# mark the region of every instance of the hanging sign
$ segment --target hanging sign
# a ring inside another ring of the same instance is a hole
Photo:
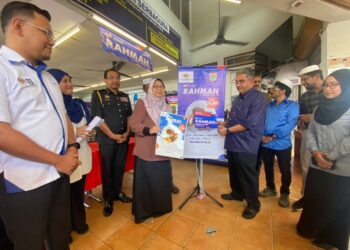
[[[111,32],[102,27],[99,27],[101,39],[102,39],[102,46],[104,51],[115,55],[130,62],[138,65],[145,69],[153,71],[152,59],[150,54],[139,47],[130,43],[122,38]]]
[[[111,1],[105,0],[71,0],[71,1],[89,11],[108,19],[145,42],[152,47],[159,50],[181,64],[181,38],[179,34],[175,32],[159,14],[155,12],[145,0],[115,0]]]

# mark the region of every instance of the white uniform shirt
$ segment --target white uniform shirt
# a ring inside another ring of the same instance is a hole
[[[21,55],[3,45],[0,50],[0,122],[9,123],[12,127],[25,135],[39,145],[49,150],[58,154],[63,154],[67,144],[67,128],[66,113],[61,92],[56,80],[47,72],[43,71],[47,65],[39,64],[35,69],[28,65],[29,64]],[[16,157],[0,151],[0,173],[4,172],[6,190],[9,193],[32,190],[46,184],[58,179],[60,176],[54,167],[49,165],[31,161]]]

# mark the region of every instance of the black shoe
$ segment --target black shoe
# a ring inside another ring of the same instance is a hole
[[[329,250],[335,249],[335,247],[327,243],[321,242],[322,241],[315,239],[317,240],[313,240],[312,243],[314,245],[318,247],[319,248]]]
[[[234,193],[230,193],[228,194],[222,194],[221,197],[222,199],[227,200],[232,200],[243,201],[244,199],[244,198],[239,196]]]
[[[106,201],[104,205],[103,211],[103,215],[106,217],[110,216],[113,212],[113,202],[109,201]]]
[[[279,206],[284,207],[282,208],[286,208],[290,206],[289,195],[290,194],[281,194],[278,202]]]
[[[120,194],[115,196],[114,199],[115,200],[119,200],[123,202],[124,203],[128,203],[132,202],[132,198],[127,196],[125,193],[120,193]]]
[[[175,182],[172,182],[172,186],[171,193],[176,194],[178,194],[180,191],[178,187],[173,183]]]
[[[79,229],[75,229],[76,232],[81,235],[87,233],[89,231],[89,227],[86,223],[85,226],[78,230]]]
[[[303,209],[304,203],[304,197],[302,197],[302,198],[296,201],[292,204],[292,210],[294,211],[298,211]]]
[[[259,210],[254,209],[250,208],[247,207],[243,212],[242,215],[243,218],[248,219],[253,219],[259,211]]]

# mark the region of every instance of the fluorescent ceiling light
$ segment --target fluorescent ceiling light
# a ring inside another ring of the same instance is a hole
[[[177,63],[173,60],[166,56],[156,50],[152,48],[149,48],[150,51],[155,54],[167,61],[174,65],[177,65]]]
[[[111,29],[121,35],[139,45],[143,47],[144,48],[148,47],[147,46],[146,44],[133,36],[129,34],[115,25],[103,18],[97,15],[93,14],[92,13],[92,18],[99,23]]]
[[[128,78],[126,77],[121,79],[120,81],[122,82],[131,80],[136,79],[142,77],[158,74],[169,71],[169,69],[168,68],[165,68],[152,72],[139,75],[135,75],[131,77],[133,78]],[[78,92],[93,88],[98,87],[106,84],[104,83],[96,83],[88,87],[78,87],[73,90],[73,92]]]
[[[74,89],[73,90],[74,94],[75,92],[79,92],[90,88],[91,87],[80,87],[82,88]]]
[[[148,76],[161,73],[169,71],[169,69],[167,68],[164,69],[148,73],[142,74],[139,76],[142,77]]]
[[[241,4],[243,2],[240,0],[227,0],[225,1],[237,4]]]
[[[80,29],[79,25],[78,25],[74,27],[64,34],[57,39],[56,38],[54,47],[57,47],[58,46],[65,41],[80,31]]]

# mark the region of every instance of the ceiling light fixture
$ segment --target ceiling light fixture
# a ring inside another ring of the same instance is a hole
[[[152,48],[149,48],[150,51],[155,54],[167,61],[176,66],[177,64],[175,61],[164,55],[158,51]]]
[[[111,29],[119,34],[132,41],[144,48],[148,47],[147,46],[146,44],[133,36],[129,34],[120,28],[103,18],[97,15],[93,14],[91,16],[94,20],[103,25]]]
[[[138,78],[147,76],[151,75],[158,74],[169,71],[169,69],[168,68],[165,68],[152,72],[139,75],[135,75],[131,77],[133,78],[122,78],[120,81],[122,82],[130,80],[133,80]],[[73,90],[73,92],[78,92],[93,88],[98,87],[106,84],[104,83],[96,83],[88,87],[78,87]]]
[[[227,0],[225,1],[237,4],[241,4],[243,2],[240,0]]]
[[[57,39],[55,41],[55,45],[52,47],[56,47],[58,46],[65,41],[80,31],[80,29],[79,25],[78,25],[74,27],[64,34]]]
[[[303,0],[297,0],[293,2],[292,1],[291,8],[297,8],[301,6],[304,2]]]
[[[169,69],[167,68],[166,68],[156,71],[148,73],[142,74],[141,73],[140,77],[143,77],[157,74],[169,71]]]

